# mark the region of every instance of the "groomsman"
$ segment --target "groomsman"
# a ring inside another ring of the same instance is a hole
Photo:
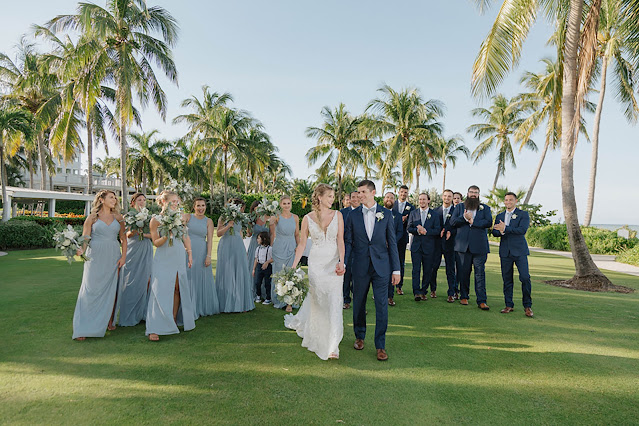
[[[483,310],[488,310],[485,280],[485,265],[489,251],[490,253],[486,230],[492,226],[492,217],[490,208],[479,200],[480,190],[478,186],[473,185],[469,187],[466,200],[455,208],[451,223],[457,230],[455,241],[455,249],[459,266],[458,271],[460,275],[461,298],[460,303],[464,305],[468,305],[470,286],[470,277],[471,269],[474,269],[475,292],[478,307]]]
[[[531,291],[531,281],[527,257],[529,253],[527,242],[525,236],[530,223],[529,213],[515,207],[518,201],[515,192],[506,192],[504,200],[506,210],[497,215],[492,233],[496,237],[501,237],[499,251],[503,283],[503,289],[506,307],[500,313],[509,313],[514,310],[513,293],[514,281],[513,277],[514,269],[513,265],[517,266],[522,287],[522,299],[526,317],[533,317]]]
[[[342,204],[343,208],[342,207],[341,211],[345,209],[350,208],[350,193],[349,195],[348,193],[343,196]]]
[[[344,302],[343,309],[350,309],[352,300],[352,291],[353,285],[352,278],[352,274],[349,266],[347,265],[346,270],[344,275],[343,286],[343,296]],[[345,221],[350,213],[356,208],[360,206],[359,193],[356,191],[349,194],[349,207],[346,206],[339,211],[342,213],[343,219]],[[348,265],[352,262],[347,262]],[[346,196],[344,200],[345,202]]]
[[[459,299],[460,293],[459,295],[460,281],[459,266],[457,263],[457,256],[455,256],[455,268],[456,272],[455,293],[454,298],[455,300],[459,300]],[[463,196],[464,195],[459,192],[453,192],[453,206],[455,207],[463,201]]]
[[[454,211],[453,200],[453,191],[447,189],[442,192],[442,205],[435,210],[442,215],[443,224],[444,228],[441,233],[440,244],[439,243],[440,252],[435,255],[435,262],[431,282],[431,297],[435,298],[436,284],[437,275],[442,255],[445,261],[445,268],[448,287],[447,296],[447,302],[453,303],[456,290],[456,276],[455,253],[454,247],[456,230],[451,224],[452,215]]]
[[[419,208],[414,210],[409,214],[408,223],[408,230],[413,236],[410,250],[413,267],[412,272],[413,293],[415,301],[427,300],[426,293],[430,283],[435,256],[438,251],[436,247],[443,229],[443,222],[441,214],[429,208],[430,196],[426,193],[419,194]],[[423,273],[420,286],[420,272]]]
[[[403,279],[405,271],[405,265],[406,249],[409,239],[409,235],[407,230],[409,213],[415,208],[408,200],[408,188],[405,184],[399,187],[398,199],[395,203],[395,209],[402,215],[403,229],[402,238],[397,240],[401,274],[400,282],[397,286],[397,295],[403,295]]]
[[[384,207],[390,210],[395,224],[396,236],[396,240],[399,240],[402,236],[404,232],[402,217],[395,207],[395,194],[392,192],[387,192],[384,197],[383,201]],[[395,286],[392,285],[392,282],[389,282],[388,297],[388,302],[389,306],[394,306],[397,304],[394,300],[394,290]]]

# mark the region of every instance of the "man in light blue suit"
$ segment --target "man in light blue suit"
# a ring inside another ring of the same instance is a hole
[[[384,197],[383,201],[384,203],[384,207],[390,210],[393,216],[393,219],[395,223],[396,236],[397,242],[402,238],[404,231],[402,216],[399,212],[395,207],[395,194],[392,192],[387,192]],[[388,302],[389,306],[395,306],[394,296],[395,286],[389,281],[388,292]],[[398,251],[399,253],[399,246]]]
[[[507,209],[497,215],[492,233],[496,237],[500,238],[499,256],[500,256],[504,295],[506,307],[500,313],[509,313],[514,310],[513,295],[514,280],[513,278],[515,264],[519,272],[519,277],[522,287],[522,300],[526,317],[533,317],[531,291],[531,281],[528,264],[529,249],[525,237],[530,221],[528,212],[516,208],[517,196],[512,191],[505,194],[504,203]]]
[[[344,233],[345,249],[345,259],[349,259],[352,270],[353,284],[353,315],[354,331],[356,339],[353,347],[357,350],[363,350],[366,331],[366,304],[368,292],[372,284],[376,312],[375,343],[378,361],[386,361],[388,356],[385,350],[385,337],[388,320],[388,305],[386,297],[388,293],[388,282],[392,280],[392,285],[398,285],[400,276],[399,259],[397,250],[395,225],[391,211],[380,206],[375,202],[375,184],[369,180],[362,180],[357,187],[362,205],[350,213],[346,221]]]
[[[344,302],[343,309],[350,309],[352,300],[351,296],[352,292],[352,278],[351,269],[348,267],[346,267],[346,271],[344,275],[343,288],[343,296]],[[339,211],[343,214],[342,215],[345,224],[349,214],[355,209],[360,206],[359,195],[356,191],[349,194],[349,206],[346,206]],[[346,264],[350,263],[346,258]]]
[[[412,274],[413,295],[415,301],[423,301],[427,300],[426,294],[431,282],[432,274],[432,270],[434,266],[436,254],[440,252],[437,245],[440,241],[440,237],[443,227],[443,223],[441,213],[429,208],[430,196],[426,193],[419,194],[419,208],[414,210],[409,214],[408,223],[408,232],[413,235],[413,240],[410,247],[412,264],[413,265]],[[422,273],[422,279],[420,284],[420,273]]]
[[[492,226],[492,215],[489,206],[479,202],[480,190],[478,186],[473,185],[469,187],[466,200],[455,208],[450,224],[457,229],[455,241],[455,247],[459,268],[457,272],[461,275],[460,284],[460,304],[468,305],[470,286],[470,277],[471,269],[474,269],[475,292],[477,300],[477,306],[483,310],[488,310],[485,281],[485,265],[489,251],[490,252],[486,230]]]

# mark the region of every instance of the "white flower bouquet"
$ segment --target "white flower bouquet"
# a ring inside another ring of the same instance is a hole
[[[242,226],[242,230],[248,229],[250,225],[251,220],[249,215],[241,211],[241,207],[232,203],[230,203],[223,207],[221,214],[221,217],[224,223],[227,223],[233,220],[234,224],[238,224]],[[234,235],[234,227],[229,228],[230,235]]]
[[[279,202],[274,200],[272,201],[265,199],[263,199],[261,203],[255,208],[255,213],[257,217],[266,216],[276,216],[280,214],[280,209]]]
[[[82,249],[82,245],[90,240],[90,236],[81,236],[71,225],[67,225],[67,228],[62,230],[56,231],[53,236],[53,240],[55,244],[55,248],[61,250],[66,257],[69,264],[71,264],[74,260],[77,250]],[[91,260],[83,253],[80,258],[85,261]]]
[[[169,248],[173,246],[173,242],[175,238],[182,239],[186,232],[186,228],[182,221],[181,211],[168,208],[164,214],[156,215],[155,218],[160,224],[158,228],[158,231],[161,237],[168,237]]]
[[[308,278],[301,269],[294,270],[291,268],[284,268],[283,270],[277,273],[273,274],[273,278],[276,288],[276,292],[280,300],[289,305],[301,305],[308,292],[309,284]]]
[[[126,213],[124,217],[126,225],[131,231],[137,231],[140,240],[143,240],[143,234],[149,232],[149,224],[151,217],[151,215],[147,208],[143,208],[138,212],[137,210],[133,209]]]
[[[181,183],[171,178],[165,188],[171,191],[176,192],[182,201],[186,206],[190,206],[195,195],[195,188],[188,182]]]

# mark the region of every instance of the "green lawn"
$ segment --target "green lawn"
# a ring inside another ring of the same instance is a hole
[[[353,351],[352,311],[345,311],[345,333],[339,360],[323,361],[301,347],[297,335],[283,327],[283,312],[260,305],[251,313],[218,315],[197,320],[197,329],[151,343],[144,337],[144,325],[108,332],[105,338],[76,342],[71,340],[73,311],[81,279],[82,263],[67,264],[54,250],[16,251],[0,259],[0,423],[34,424],[89,423],[272,424],[424,424],[439,423],[592,424],[636,424],[639,399],[639,294],[592,294],[543,285],[542,280],[571,277],[572,260],[538,253],[530,256],[535,319],[525,318],[519,302],[514,313],[507,316],[498,312],[503,306],[498,258],[490,255],[487,270],[489,312],[446,302],[443,290],[438,299],[417,303],[409,295],[396,297],[397,306],[391,308],[387,344],[390,361],[383,363],[376,361],[373,340],[374,307],[369,304],[369,337],[364,351]],[[617,284],[639,288],[639,279],[611,272],[608,276]]]

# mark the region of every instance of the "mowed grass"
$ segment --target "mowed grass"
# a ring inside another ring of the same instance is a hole
[[[472,298],[470,307],[446,303],[443,269],[439,276],[440,298],[415,303],[409,295],[396,297],[397,305],[390,309],[387,349],[391,360],[384,363],[376,361],[373,341],[374,307],[369,299],[369,332],[364,351],[353,351],[352,310],[344,311],[344,336],[339,360],[323,361],[300,346],[301,338],[283,326],[283,312],[259,304],[252,313],[224,314],[199,319],[195,330],[150,343],[144,336],[144,325],[107,332],[106,338],[71,341],[73,312],[81,279],[82,263],[69,264],[53,250],[15,251],[0,259],[0,423],[7,424],[157,424],[418,424],[455,423],[478,424],[636,424],[639,399],[639,294],[587,293],[544,285],[543,280],[571,277],[572,260],[539,253],[530,256],[535,319],[524,318],[520,290],[516,288],[516,311],[506,316],[498,312],[503,306],[498,258],[491,253],[487,267],[489,313],[477,309]],[[639,288],[638,278],[609,272],[614,283]]]

